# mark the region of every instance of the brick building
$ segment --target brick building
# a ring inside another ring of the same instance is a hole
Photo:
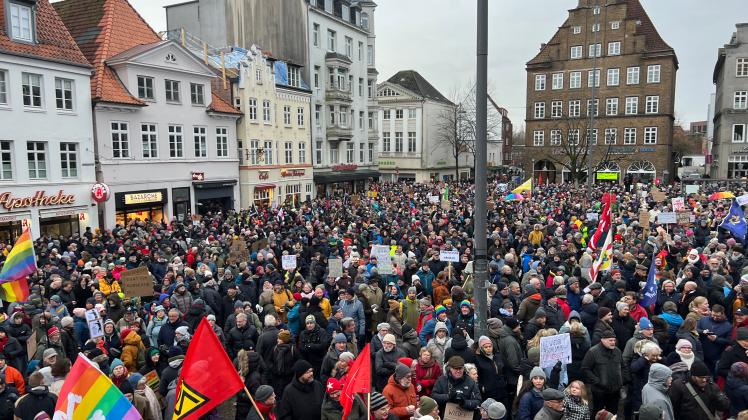
[[[587,164],[586,155],[590,150],[596,181],[621,182],[629,173],[634,180],[650,181],[655,178],[670,179],[673,172],[672,141],[675,85],[678,62],[674,51],[661,37],[638,0],[579,0],[578,6],[570,11],[567,18],[548,43],[542,45],[539,53],[527,63],[527,102],[525,146],[514,149],[522,153],[522,167],[542,182],[571,181],[573,172],[586,180]],[[594,118],[589,115],[596,110]]]

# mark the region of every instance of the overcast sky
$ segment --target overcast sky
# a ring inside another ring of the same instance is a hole
[[[375,16],[377,40],[377,65],[381,82],[399,70],[415,69],[446,95],[475,78],[475,0],[377,0],[378,6]],[[641,0],[663,39],[675,49],[680,64],[676,88],[676,117],[682,124],[706,119],[710,93],[714,91],[712,76],[718,48],[729,42],[737,22],[748,22],[747,0]],[[516,128],[524,124],[526,78],[525,65],[538,51],[540,44],[549,40],[568,15],[567,10],[575,7],[578,0],[489,0],[489,81],[495,101],[507,108]],[[181,2],[174,0],[129,0],[157,31],[165,30],[165,11],[162,6]]]

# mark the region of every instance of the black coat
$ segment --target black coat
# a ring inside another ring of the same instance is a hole
[[[444,408],[448,402],[456,403],[468,411],[473,411],[477,409],[482,401],[480,391],[477,384],[465,374],[459,379],[454,379],[449,372],[438,378],[433,388],[431,396],[438,404],[440,412],[444,412]]]
[[[685,380],[674,381],[668,393],[674,410],[675,418],[679,420],[702,420],[708,418],[687,388]],[[702,389],[697,386],[692,384],[693,388],[706,406],[713,411],[726,411],[729,407],[729,401],[725,395],[719,391],[719,389],[714,383],[707,383],[706,387]]]
[[[312,420],[320,420],[321,416],[321,409],[325,392],[324,386],[316,380],[311,383],[303,384],[298,381],[298,379],[295,379],[284,389],[282,398],[276,407],[277,419]]]
[[[493,358],[489,358],[481,353],[476,354],[475,358],[475,362],[478,372],[478,384],[482,399],[492,398],[498,401],[504,401],[507,396],[507,376],[509,368],[500,352],[494,352]]]
[[[258,338],[256,344],[256,351],[260,353],[267,366],[272,362],[272,353],[277,343],[277,339],[279,331],[276,326],[270,327],[265,327],[262,333]]]
[[[247,323],[243,328],[235,327],[230,330],[226,335],[226,346],[228,354],[232,359],[236,357],[239,351],[243,349],[250,350],[254,350],[256,347],[256,343],[258,339],[258,333],[255,327]]]
[[[608,349],[601,344],[597,344],[590,349],[585,356],[582,362],[581,368],[585,375],[584,383],[592,388],[593,392],[608,393],[618,392],[623,385],[623,381],[621,369],[622,357],[622,351],[618,348]]]
[[[567,367],[567,374],[569,383],[574,380],[580,380],[584,381],[584,375],[581,368],[583,359],[590,348],[590,346],[586,341],[585,336],[575,335],[572,334],[570,338],[572,355],[572,362]]]
[[[636,322],[631,316],[622,317],[615,311],[613,317],[611,324],[617,339],[617,345],[619,349],[623,350],[625,347],[629,339],[632,338],[635,330]]]
[[[184,326],[189,327],[188,324],[180,319],[179,318],[176,322],[172,323],[168,321],[160,328],[159,333],[157,338],[159,346],[166,346],[170,347],[174,344],[175,332],[178,327]]]
[[[722,355],[718,364],[717,375],[727,379],[728,374],[733,363],[738,362],[743,362],[748,363],[748,356],[745,349],[736,342],[734,341],[731,347],[728,348]]]
[[[330,338],[326,331],[316,324],[312,331],[306,329],[302,330],[299,337],[299,346],[302,357],[310,363],[314,368],[316,374],[319,375],[322,362],[329,346],[330,342]]]

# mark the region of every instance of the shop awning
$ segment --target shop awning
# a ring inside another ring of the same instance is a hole
[[[378,179],[380,176],[380,172],[375,170],[359,170],[361,171],[341,172],[319,173],[314,173],[314,182],[323,184],[339,182],[362,180],[370,178]]]
[[[237,184],[237,179],[231,179],[227,180],[221,180],[209,181],[193,182],[194,189],[209,189],[227,187],[231,187]]]
[[[276,186],[275,184],[271,183],[265,183],[263,184],[258,184],[253,187],[256,189],[266,189],[275,188]]]

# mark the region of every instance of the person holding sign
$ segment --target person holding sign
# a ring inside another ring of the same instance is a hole
[[[432,397],[439,405],[440,411],[444,412],[444,407],[449,403],[453,403],[457,405],[462,409],[472,411],[476,410],[479,406],[481,402],[481,397],[480,392],[476,383],[466,375],[464,367],[465,363],[463,358],[459,356],[453,356],[447,363],[446,368],[447,370],[446,375],[439,377],[435,385],[432,393]]]

